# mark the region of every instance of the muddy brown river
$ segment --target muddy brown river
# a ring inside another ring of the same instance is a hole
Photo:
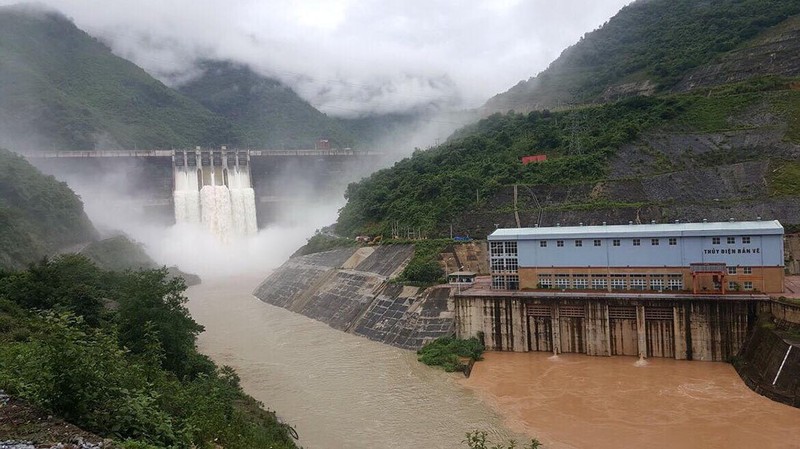
[[[306,449],[413,448],[461,448],[465,432],[474,429],[486,429],[494,442],[522,435],[535,436],[549,448],[800,448],[800,410],[772,402],[748,390],[729,364],[652,359],[644,366],[635,366],[636,359],[624,357],[607,358],[565,355],[488,353],[469,380],[418,364],[415,354],[334,330],[324,324],[259,301],[250,294],[266,273],[205,282],[188,290],[190,312],[206,329],[199,339],[200,349],[219,363],[230,365],[241,375],[243,388],[297,428]]]

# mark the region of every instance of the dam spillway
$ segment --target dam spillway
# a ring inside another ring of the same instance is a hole
[[[184,220],[202,220],[202,207],[195,209],[194,205],[203,203],[202,186],[227,186],[230,191],[230,206],[233,214],[229,226],[234,230],[239,222],[250,227],[249,221],[240,222],[236,217],[248,216],[236,213],[240,205],[247,210],[250,205],[248,187],[253,189],[257,228],[262,228],[279,220],[283,213],[297,205],[324,198],[339,198],[345,184],[359,174],[372,171],[384,154],[373,150],[333,149],[264,149],[217,147],[196,147],[170,150],[103,150],[32,152],[24,155],[30,162],[42,171],[86,192],[102,192],[128,215],[136,215],[148,223],[168,226]],[[189,182],[189,178],[198,184],[196,170],[202,170],[203,183],[195,187]],[[212,205],[221,208],[227,207],[225,196],[220,193],[222,202],[214,201]],[[246,186],[239,196],[233,186],[237,184]],[[217,194],[206,193],[206,200],[217,199]],[[205,191],[223,190],[210,188]],[[222,226],[229,225],[223,220]],[[199,202],[193,198],[200,196]]]
[[[256,234],[258,228],[255,201],[255,193],[251,183],[249,167],[249,155],[245,152],[227,151],[204,152],[189,152],[177,151],[173,157],[173,173],[174,183],[173,198],[176,223],[200,223],[223,240],[227,240],[231,235],[243,236]]]

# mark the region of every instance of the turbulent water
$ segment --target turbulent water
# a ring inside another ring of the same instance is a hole
[[[255,235],[257,231],[255,200],[254,190],[251,188],[249,176],[246,170],[233,169],[228,172],[228,185],[222,185],[222,179],[216,179],[213,173],[209,179],[203,181],[208,183],[199,188],[195,171],[177,167],[174,174],[175,180],[175,189],[173,194],[176,223],[201,223],[215,235],[224,240],[234,235],[241,236]]]
[[[470,380],[419,365],[414,354],[338,331],[307,318],[258,301],[249,293],[265,275],[207,282],[188,290],[190,312],[207,330],[200,336],[200,348],[218,362],[236,367],[246,391],[269,406],[298,429],[302,443],[307,449],[412,448],[462,448],[463,433],[473,429],[487,429],[495,442],[520,434],[539,437],[548,449],[581,448],[800,448],[800,410],[760,397],[745,386],[729,364],[652,359],[638,367],[635,358],[562,355],[554,358],[542,353],[487,353],[485,361],[477,363]]]

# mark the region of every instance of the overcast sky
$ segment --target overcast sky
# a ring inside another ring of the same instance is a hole
[[[321,110],[332,115],[349,116],[373,112],[396,112],[432,102],[458,108],[479,106],[490,97],[543,70],[566,47],[576,42],[583,34],[600,26],[631,0],[264,0],[43,0],[73,19],[79,27],[107,42],[117,54],[130,59],[165,82],[173,84],[192,75],[192,63],[199,58],[221,58],[246,63],[260,73],[280,79]],[[19,1],[0,0],[5,4]]]

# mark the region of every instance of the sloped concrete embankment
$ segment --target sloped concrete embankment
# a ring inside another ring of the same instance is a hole
[[[743,348],[738,361],[734,364],[738,373],[749,387],[756,392],[773,400],[800,408],[800,345],[783,338],[779,333],[772,329],[760,326],[755,329]]]
[[[426,341],[454,333],[454,316],[449,287],[419,288],[390,283],[389,279],[400,272],[413,255],[413,245],[386,245],[388,246],[342,249],[293,258],[274,271],[255,291],[254,295],[263,301],[321,321],[336,329],[406,349],[419,349]]]

